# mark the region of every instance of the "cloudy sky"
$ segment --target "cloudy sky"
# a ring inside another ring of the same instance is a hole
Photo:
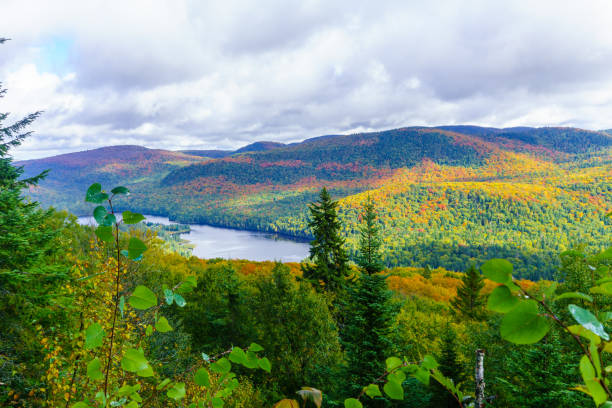
[[[14,119],[38,109],[45,112],[32,128],[36,133],[13,154],[18,160],[117,144],[137,144],[154,148],[181,149],[235,148],[256,140],[294,141],[325,134],[386,129],[411,125],[475,124],[501,127],[521,125],[539,126],[560,125],[593,129],[612,128],[612,1],[593,1],[344,1],[130,0],[46,1],[0,0],[0,35],[12,39],[0,47],[0,79],[9,92],[0,102],[0,111],[11,112]]]

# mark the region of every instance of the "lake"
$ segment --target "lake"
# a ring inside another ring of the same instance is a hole
[[[267,261],[298,262],[309,256],[309,244],[273,234],[208,226],[208,225],[187,224],[191,227],[191,232],[187,234],[181,234],[181,238],[187,240],[194,246],[193,255],[202,258],[246,259],[256,261]],[[164,217],[145,215],[147,222],[169,225],[175,223]],[[79,223],[86,225],[97,225],[92,217],[79,217]]]

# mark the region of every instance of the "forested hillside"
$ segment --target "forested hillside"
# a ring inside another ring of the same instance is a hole
[[[74,197],[74,187],[84,188],[86,178],[112,182],[121,179],[136,192],[130,203],[144,213],[167,216],[180,221],[276,232],[308,238],[306,204],[314,199],[318,190],[325,185],[340,202],[340,215],[344,223],[351,253],[356,249],[357,207],[370,195],[381,215],[385,261],[388,266],[426,266],[464,269],[471,262],[493,256],[511,258],[521,276],[532,278],[551,277],[557,264],[550,261],[552,255],[579,243],[591,250],[600,249],[609,239],[604,230],[611,223],[602,216],[612,205],[612,136],[606,133],[570,128],[515,128],[501,129],[470,126],[445,126],[437,128],[404,128],[382,132],[340,136],[324,136],[289,145],[257,143],[218,159],[206,159],[195,151],[190,154],[121,147],[112,148],[125,153],[126,159],[97,159],[93,151],[22,163],[29,175],[47,167],[53,170],[47,180],[30,193],[44,204],[81,212],[85,209]],[[135,156],[135,149],[147,157],[142,163]]]

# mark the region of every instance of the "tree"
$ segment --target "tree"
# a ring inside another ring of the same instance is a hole
[[[376,223],[376,215],[373,204],[370,197],[368,196],[364,209],[362,224],[360,228],[360,233],[359,252],[357,256],[357,263],[360,267],[363,273],[370,275],[380,272],[384,267],[380,253],[381,241],[379,234],[379,228]]]
[[[23,190],[36,184],[45,177],[46,172],[23,179],[24,168],[13,166],[9,150],[18,146],[32,133],[25,130],[42,112],[36,112],[5,126],[9,113],[0,113],[0,361],[0,381],[3,385],[0,389],[0,406],[7,390],[11,389],[18,394],[40,378],[36,370],[27,370],[27,361],[35,365],[40,359],[40,344],[33,344],[24,339],[32,338],[35,331],[33,321],[45,328],[44,316],[49,316],[49,311],[44,308],[49,305],[49,297],[66,276],[65,271],[58,270],[58,265],[44,260],[59,251],[53,240],[65,226],[64,219],[54,229],[53,210],[42,210],[36,202],[29,202],[22,194]],[[4,97],[6,90],[0,85],[0,98]],[[59,325],[59,315],[54,323]],[[0,44],[8,40],[0,38]]]
[[[309,209],[311,218],[308,224],[312,231],[314,238],[310,245],[310,258],[314,264],[302,264],[302,270],[304,279],[311,281],[317,289],[322,289],[328,292],[336,292],[344,286],[345,280],[349,273],[348,256],[344,248],[345,240],[340,235],[341,225],[337,213],[337,202],[333,201],[324,187],[320,193],[318,201],[309,205]]]
[[[274,384],[286,395],[294,395],[294,391],[304,385],[325,389],[329,393],[333,392],[334,369],[341,358],[340,347],[336,326],[324,296],[314,291],[311,286],[303,282],[296,282],[286,265],[277,263],[270,276],[255,282],[257,291],[249,300],[248,307],[253,319],[252,329],[257,343],[262,345],[268,354],[274,368],[272,374],[265,377],[266,382]]]
[[[485,306],[486,298],[480,293],[484,285],[484,279],[472,264],[466,273],[463,274],[461,284],[458,288],[456,297],[451,300],[451,306],[455,314],[460,317],[465,319],[479,321],[483,320],[486,316],[485,311]]]
[[[452,379],[455,384],[461,383],[464,379],[463,369],[459,361],[457,342],[457,334],[450,324],[447,323],[442,333],[441,340],[441,347],[440,356],[438,360],[440,372],[448,378]],[[450,394],[438,383],[434,382],[432,385],[432,398],[430,403],[432,408],[455,408],[459,407],[457,400]]]
[[[392,343],[389,338],[396,313],[391,302],[391,292],[388,288],[386,281],[387,276],[378,274],[383,268],[379,251],[380,241],[375,223],[376,218],[371,200],[369,197],[364,209],[361,231],[360,251],[357,257],[360,270],[359,279],[349,286],[347,300],[345,305],[346,323],[342,331],[342,340],[346,353],[347,366],[345,375],[347,383],[346,389],[351,395],[356,393],[385,371],[384,359],[392,353]]]

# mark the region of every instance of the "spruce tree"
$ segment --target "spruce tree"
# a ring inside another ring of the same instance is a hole
[[[370,275],[380,272],[384,268],[380,253],[381,241],[379,235],[379,228],[376,224],[376,216],[371,198],[368,196],[364,209],[362,224],[360,228],[360,239],[359,252],[357,256],[357,262],[363,272]]]
[[[484,285],[484,279],[472,264],[469,269],[463,275],[461,284],[458,288],[456,297],[451,300],[451,306],[455,315],[463,319],[479,321],[486,319],[485,304],[487,299],[480,293]]]
[[[441,351],[438,359],[439,369],[444,376],[453,380],[454,384],[459,384],[464,381],[463,368],[459,361],[458,352],[457,335],[451,325],[447,323],[442,333],[441,340]],[[430,404],[430,408],[459,408],[460,406],[457,400],[444,388],[438,382],[431,382],[432,397]]]
[[[392,353],[392,344],[389,338],[395,315],[395,311],[391,302],[391,292],[387,287],[386,276],[379,273],[383,268],[379,250],[380,244],[378,230],[375,226],[375,215],[372,203],[369,198],[364,208],[361,231],[360,252],[357,257],[360,270],[359,279],[349,286],[347,300],[345,307],[346,323],[342,331],[342,340],[346,353],[347,362],[345,379],[347,395],[356,395],[365,386],[384,373],[384,360]]]
[[[320,193],[318,201],[309,205],[309,209],[311,218],[308,224],[312,231],[314,239],[310,244],[310,258],[313,264],[302,264],[302,270],[304,279],[311,281],[318,290],[322,289],[328,292],[336,292],[344,286],[346,278],[349,273],[348,256],[344,248],[345,241],[340,234],[341,224],[337,215],[337,202],[333,201],[324,187]]]
[[[10,389],[20,392],[31,387],[31,383],[38,380],[40,372],[26,369],[30,365],[35,364],[41,357],[38,349],[23,339],[32,335],[33,321],[49,313],[43,309],[48,305],[51,291],[57,288],[66,275],[65,271],[59,271],[45,261],[45,256],[53,254],[56,250],[51,240],[59,233],[48,224],[53,211],[41,209],[37,203],[28,201],[22,194],[23,190],[38,183],[47,173],[23,179],[24,168],[14,166],[9,150],[20,145],[23,140],[32,133],[25,130],[41,113],[36,112],[6,125],[9,113],[0,113],[0,362],[0,402],[5,400],[6,392]],[[6,94],[6,90],[0,85],[0,100]],[[0,38],[0,44],[7,40]]]

